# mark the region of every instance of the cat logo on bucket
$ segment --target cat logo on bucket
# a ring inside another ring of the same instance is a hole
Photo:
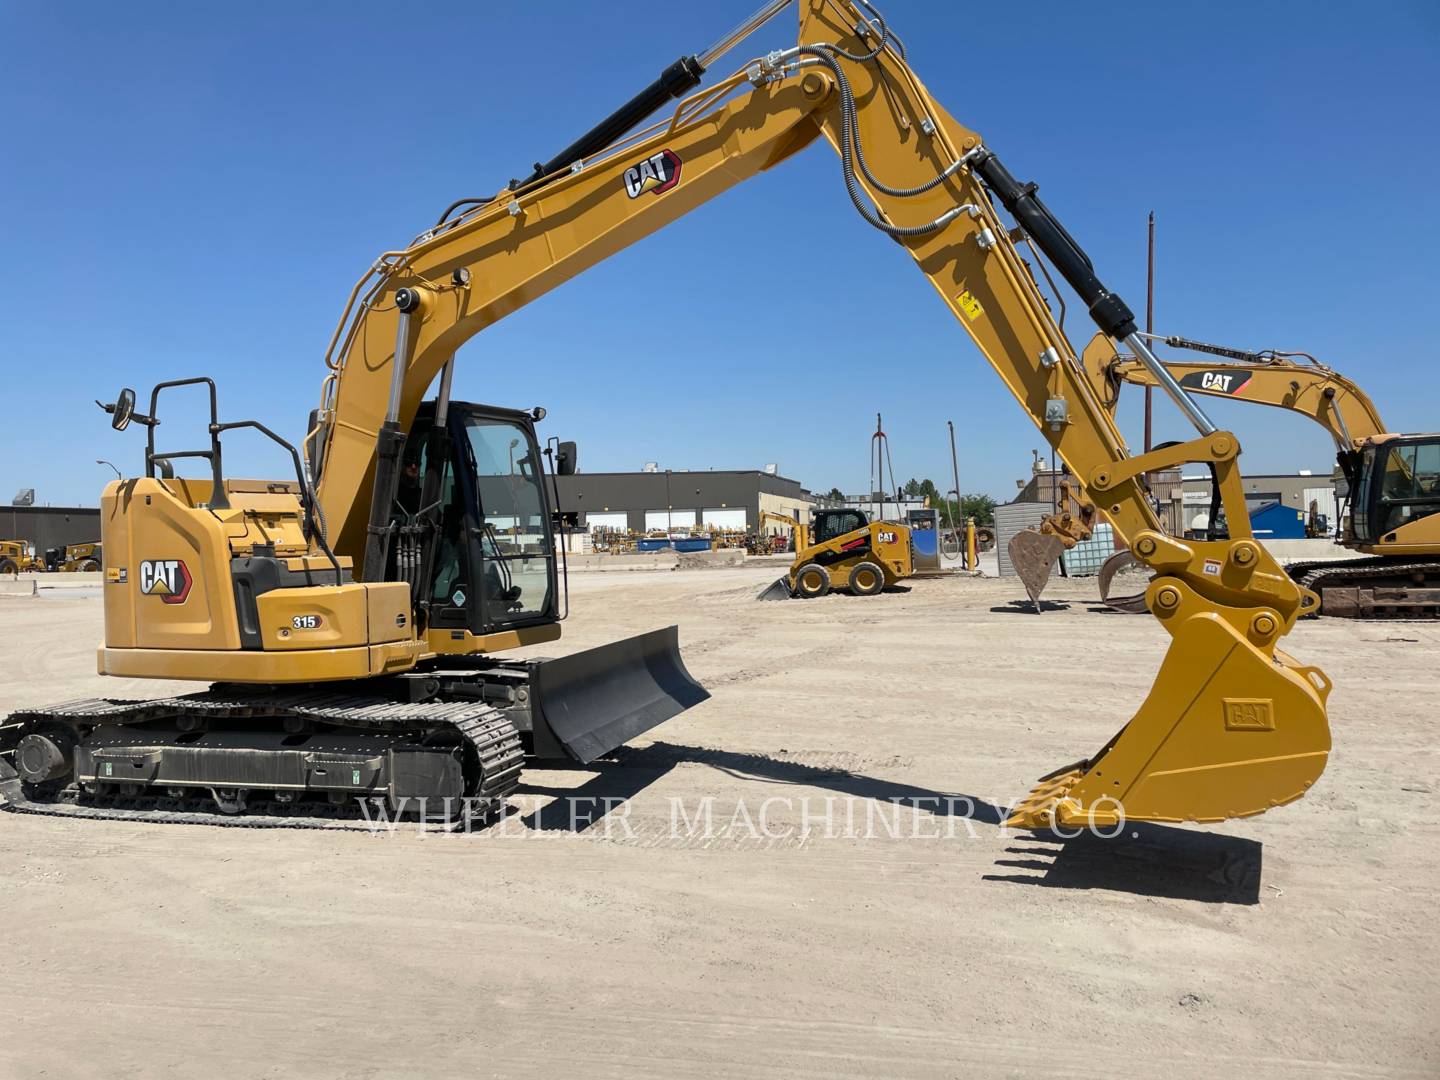
[[[180,560],[141,560],[138,570],[138,581],[142,595],[158,595],[165,604],[183,604],[187,598],[194,582],[184,562]]]
[[[633,199],[647,192],[660,194],[671,189],[679,182],[682,162],[678,155],[666,148],[624,171],[624,183],[628,196]]]

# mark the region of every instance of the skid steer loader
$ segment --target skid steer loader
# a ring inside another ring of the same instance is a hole
[[[863,510],[830,508],[814,510],[810,527],[777,515],[768,515],[792,526],[795,533],[795,554],[790,569],[758,595],[757,600],[782,600],[794,597],[812,599],[821,597],[839,588],[858,596],[871,596],[913,575],[914,565],[909,526],[885,521],[872,522]]]

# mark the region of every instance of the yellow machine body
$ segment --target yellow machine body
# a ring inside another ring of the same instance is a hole
[[[67,545],[64,550],[63,560],[56,569],[62,572],[93,572],[103,569],[103,541]]]
[[[761,525],[772,521],[794,532],[794,556],[787,574],[762,591],[757,599],[817,598],[835,590],[846,590],[857,596],[871,596],[915,574],[911,530],[904,524],[871,520],[860,510],[827,508],[815,510],[809,525],[776,513],[761,511]]]
[[[808,543],[808,535],[797,536],[797,550],[787,577],[793,596],[813,598],[834,590],[847,590],[857,595],[872,595],[914,575],[910,530],[906,525],[882,521],[868,523],[863,527],[817,543]]]
[[[269,683],[306,682],[364,678],[411,667],[425,650],[411,632],[410,587],[400,582],[357,583],[350,580],[350,559],[337,559],[340,570],[310,552],[301,532],[299,503],[294,483],[225,480],[229,509],[209,510],[210,482],[198,480],[141,478],[110,482],[102,498],[102,541],[110,563],[105,574],[105,640],[98,653],[99,673],[129,677]],[[255,598],[258,625],[242,628],[232,564],[253,554],[257,546],[271,546],[292,572],[305,574],[314,584],[271,591]],[[258,639],[258,647],[246,647],[242,630]]]
[[[14,541],[0,540],[0,574],[14,574],[44,570],[44,561],[35,554],[34,545],[27,541]]]

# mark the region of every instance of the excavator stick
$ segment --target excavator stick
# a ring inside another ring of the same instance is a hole
[[[545,661],[536,665],[529,680],[535,756],[545,758],[567,758],[585,765],[711,696],[688,672],[679,653],[677,627],[671,626],[565,657]]]
[[[1302,666],[1278,649],[1270,656],[1221,615],[1183,599],[1167,607],[1156,603],[1157,593],[1167,589],[1166,602],[1189,592],[1174,579],[1162,578],[1151,584],[1148,600],[1161,619],[1177,619],[1172,642],[1148,697],[1132,720],[1091,759],[1047,776],[1013,811],[1005,824],[1034,830],[1114,827],[1128,820],[1213,822],[1256,814],[1300,798],[1323,772],[1331,743],[1324,706],[1331,684],[1317,668]]]
[[[1009,541],[1007,548],[1011,562],[1037,612],[1041,611],[1040,598],[1049,581],[1054,569],[1065,549],[1065,543],[1055,535],[1028,529],[1018,533]]]

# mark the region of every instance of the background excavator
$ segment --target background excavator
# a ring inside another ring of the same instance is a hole
[[[495,652],[557,635],[557,578],[536,422],[543,414],[467,405],[449,399],[455,350],[485,327],[732,187],[823,139],[839,153],[840,178],[858,215],[912,260],[1096,503],[1155,576],[1149,590],[1150,609],[1172,640],[1152,690],[1130,722],[1092,756],[1048,775],[1008,818],[1022,827],[1110,825],[1124,819],[1213,821],[1258,813],[1300,797],[1322,773],[1328,755],[1327,678],[1277,645],[1315,603],[1249,535],[1235,436],[1219,430],[1153,356],[1125,302],[1103,285],[1088,257],[1038,197],[1036,185],[1017,181],[990,146],[936,102],[907,63],[902,41],[864,0],[800,0],[798,44],[760,57],[704,89],[696,89],[709,62],[789,5],[774,0],[705,53],[683,58],[596,128],[498,193],[457,200],[409,245],[382,254],[354,287],[326,357],[330,370],[293,480],[235,481],[222,472],[221,436],[244,428],[289,446],[256,421],[219,422],[210,380],[210,442],[198,451],[156,451],[156,387],[146,414],[122,391],[111,422],[146,426],[145,476],[108,485],[101,505],[106,556],[104,674],[218,681],[207,693],[144,703],[89,702],[16,713],[0,729],[7,794],[29,809],[77,789],[80,801],[160,797],[182,807],[199,791],[228,811],[315,795],[503,799],[520,767],[519,725],[528,717],[531,739],[586,760],[704,696],[670,651],[622,643],[653,677],[648,703],[610,680],[628,657],[609,653],[605,667],[505,662]],[[1130,348],[1197,428],[1194,440],[1132,456],[1030,274],[1017,243],[1054,265],[1106,336]],[[1145,495],[1144,472],[1201,462],[1215,466],[1231,537],[1201,542],[1168,535]],[[206,461],[209,479],[167,477],[179,457]],[[670,98],[681,100],[656,123],[636,128]],[[558,471],[574,466],[564,444],[554,447]],[[421,401],[438,375],[435,402]]]
[[[1165,359],[1164,366],[1183,387],[1195,393],[1279,408],[1311,418],[1333,437],[1338,465],[1348,484],[1348,512],[1341,513],[1335,538],[1340,545],[1367,557],[1292,563],[1285,568],[1293,579],[1321,596],[1320,614],[1345,617],[1440,617],[1440,434],[1395,434],[1387,428],[1371,398],[1350,379],[1304,353],[1241,350],[1172,336],[1163,339],[1168,346],[1223,357],[1225,362]],[[1149,370],[1134,357],[1117,355],[1110,343],[1096,337],[1084,353],[1084,364],[1114,412],[1122,385],[1155,386]],[[1220,516],[1212,505],[1211,521]]]

